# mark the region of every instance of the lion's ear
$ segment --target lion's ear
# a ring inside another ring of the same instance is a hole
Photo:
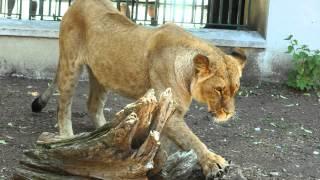
[[[196,73],[204,73],[209,72],[209,61],[208,57],[201,54],[197,54],[193,59],[194,67],[195,67]]]
[[[244,50],[240,48],[233,48],[231,55],[239,62],[241,69],[243,69],[244,68],[246,64],[246,60],[247,58]]]

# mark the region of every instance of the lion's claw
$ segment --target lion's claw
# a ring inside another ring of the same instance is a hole
[[[201,165],[202,163],[203,170],[206,175],[206,179],[208,180],[217,179],[222,179],[225,174],[227,174],[230,168],[229,166],[231,163],[231,161],[227,161],[223,158],[220,156],[213,153],[207,155],[207,159],[203,161],[202,161]]]

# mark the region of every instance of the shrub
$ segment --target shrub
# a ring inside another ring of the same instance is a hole
[[[308,46],[306,45],[300,45],[296,39],[295,38],[294,40],[292,35],[291,35],[284,40],[290,41],[289,42],[287,53],[291,55],[292,55],[293,63],[293,69],[289,72],[287,84],[291,87],[301,90],[309,90],[313,89],[316,90],[320,90],[320,50],[310,50]]]

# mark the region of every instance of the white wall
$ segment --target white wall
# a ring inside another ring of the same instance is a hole
[[[54,77],[57,61],[58,63],[58,43],[57,39],[41,38],[33,37],[35,38],[22,37],[18,37],[10,36],[12,37],[4,36],[0,36],[0,75],[3,75],[13,73],[22,74],[28,77],[37,78],[50,78]]]
[[[265,73],[269,75],[283,76],[283,72],[290,68],[290,63],[291,57],[283,52],[287,51],[288,42],[283,40],[285,38],[289,35],[292,34],[300,43],[309,45],[311,49],[320,49],[320,0],[270,0],[269,3],[269,8],[266,37],[267,37],[266,53],[262,63],[261,64],[261,70]]]

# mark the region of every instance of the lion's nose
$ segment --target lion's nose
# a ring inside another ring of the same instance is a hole
[[[223,111],[227,116],[231,114],[231,112],[225,109],[223,109]]]

